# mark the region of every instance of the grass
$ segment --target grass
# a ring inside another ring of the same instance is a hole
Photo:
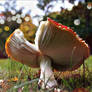
[[[12,89],[10,89],[14,91],[12,92],[18,92],[15,90],[18,90],[18,86],[17,88],[15,88],[16,84],[17,86],[24,83],[28,81],[28,82],[36,78],[37,78],[38,75],[37,75],[39,71],[39,69],[33,69],[27,66],[17,62],[13,61],[10,59],[1,59],[0,62],[0,75],[1,73],[0,79],[6,81],[10,84],[12,84]],[[28,89],[27,86],[26,89]],[[3,89],[5,89],[4,87]],[[24,89],[25,91],[25,88]]]
[[[6,92],[17,92],[19,90],[24,90],[21,92],[29,92],[29,90],[32,90],[32,92],[52,92],[50,91],[40,91],[42,90],[37,91],[39,88],[37,82],[38,84],[39,75],[40,77],[39,73],[39,69],[34,69],[20,63],[13,61],[10,59],[1,59],[0,62],[0,79],[3,80],[4,80],[3,85],[4,85],[4,81],[5,82],[5,86],[4,86],[1,85],[2,86],[0,90],[0,91],[2,90]],[[70,90],[70,92],[76,88],[79,88],[84,87],[90,90],[90,92],[92,92],[92,65],[92,56],[91,56],[86,60],[85,61],[85,67],[86,65],[85,72],[85,77],[84,79],[83,70],[83,66],[81,66],[77,71],[69,72],[69,71],[62,73],[64,72],[59,73],[55,72],[55,76],[57,80],[59,85],[58,88],[62,88],[63,92],[65,90]]]
[[[87,65],[89,70],[92,71],[92,56],[91,56],[86,60],[85,61],[86,66]]]

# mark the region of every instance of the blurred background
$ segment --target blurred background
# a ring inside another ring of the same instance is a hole
[[[68,26],[71,28],[82,38],[89,44],[91,51],[92,54],[92,28],[91,30],[92,24],[92,3],[90,1],[86,0],[33,0],[0,0],[0,58],[7,58],[7,56],[5,52],[5,47],[4,49],[5,42],[8,37],[15,29],[19,28],[24,32],[25,36],[30,42],[34,42],[35,33],[39,25],[40,21],[45,20],[49,17],[53,19],[58,22]]]

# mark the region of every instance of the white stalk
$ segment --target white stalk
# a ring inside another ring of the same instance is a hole
[[[51,65],[51,60],[47,57],[42,57],[41,59],[40,66],[41,72],[39,82],[38,84],[40,85],[42,89],[49,88],[51,88],[57,86],[57,83],[54,76]]]

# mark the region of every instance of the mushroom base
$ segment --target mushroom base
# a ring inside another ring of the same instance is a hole
[[[38,83],[39,85],[42,89],[46,89],[47,87],[47,89],[52,88],[58,85],[57,84],[57,83],[54,76],[51,65],[51,60],[47,57],[43,57],[42,56],[40,65],[41,71],[40,78]]]

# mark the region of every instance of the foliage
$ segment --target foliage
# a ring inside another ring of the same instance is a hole
[[[3,84],[0,84],[0,85],[4,91],[6,87],[7,92],[8,90],[9,89],[9,92],[17,92],[18,88],[20,88],[18,85],[22,84],[22,86],[24,82],[24,84],[27,83],[24,86],[24,90],[24,92],[28,92],[29,91],[25,91],[26,90],[28,90],[29,89],[31,85],[28,84],[31,83],[28,81],[34,80],[34,79],[39,77],[39,69],[37,68],[38,69],[33,69],[29,67],[18,62],[16,62],[10,59],[1,59],[0,62],[0,74],[3,76],[0,76],[0,80],[3,80]],[[36,87],[36,84],[34,83],[32,85],[35,85],[34,88]],[[36,83],[39,81],[37,80],[35,81],[32,82],[37,82]],[[10,91],[10,90],[14,90],[12,91]],[[28,85],[30,86],[26,86],[27,85]],[[0,90],[1,92],[1,88]]]
[[[69,0],[70,3],[74,3],[76,1],[74,0]]]
[[[92,34],[91,28],[92,22],[92,15],[91,17],[92,13],[92,9],[87,9],[87,8],[86,4],[79,3],[79,5],[78,6],[74,6],[72,10],[70,11],[66,10],[68,9],[64,10],[66,9],[61,10],[61,12],[56,14],[57,13],[51,13],[46,16],[45,15],[43,20],[46,20],[48,16],[49,17],[53,19],[58,22],[70,27],[73,29],[74,29],[74,31],[78,33],[80,37],[83,37],[81,38],[86,39],[87,36],[91,34]]]
[[[18,90],[22,90],[24,92],[29,92],[30,89],[33,92],[52,92],[50,91],[46,90],[44,91],[38,87],[38,82],[37,84],[40,74],[39,68],[34,69],[20,63],[13,61],[10,59],[3,59],[1,60],[0,61],[0,74],[3,76],[0,76],[0,79],[4,81],[2,85],[1,84],[3,91],[6,87],[7,92],[17,92]],[[91,86],[92,88],[92,69],[91,65],[92,65],[91,59],[92,61],[92,56],[90,56],[85,62],[86,67],[85,70],[85,78],[83,72],[83,67],[82,67],[75,71],[69,72],[71,71],[61,72],[54,71],[55,77],[59,85],[57,88],[59,88],[63,90],[65,92],[65,90],[68,91],[70,90],[70,92],[76,88],[83,88],[83,87],[90,90],[89,92],[91,92],[92,91]],[[53,92],[55,91],[51,91]]]
[[[14,0],[8,1],[6,0],[5,4],[2,6],[5,8],[5,12],[4,10],[0,15],[0,52],[4,54],[2,55],[5,55],[6,57],[5,51],[5,47],[4,49],[5,43],[5,42],[9,36],[15,29],[19,28],[24,32],[25,36],[26,37],[28,38],[26,39],[33,42],[35,30],[36,30],[36,27],[32,22],[31,16],[28,14],[23,14],[22,11],[24,9],[21,9],[17,11],[16,8],[15,4],[16,2]],[[14,6],[11,5],[10,7],[10,3],[13,1],[15,2],[13,2]],[[26,26],[23,26],[26,25],[27,29],[28,27],[28,30],[24,28]],[[1,54],[0,56],[2,56]],[[8,7],[5,7],[6,6]]]
[[[45,12],[45,14],[46,16],[49,12],[50,14],[49,8],[55,7],[53,5],[53,2],[57,2],[56,3],[59,1],[62,1],[63,4],[66,0],[38,0],[38,5],[37,3],[38,8],[39,8]],[[70,4],[71,2],[73,5],[76,0],[68,0]],[[86,3],[91,1],[89,0],[84,0]],[[79,2],[82,2],[82,0],[79,0]],[[62,6],[61,7],[62,9]]]
[[[39,3],[36,5],[42,10],[44,10],[45,14],[48,13],[48,9],[53,6],[48,4],[50,4],[50,3],[54,1],[54,0],[38,0]],[[58,0],[55,0],[56,1]]]
[[[46,5],[52,1],[54,0],[38,0],[39,3],[37,4],[40,9],[44,10],[46,6]]]
[[[35,34],[37,27],[31,22],[33,21],[27,21],[29,22],[23,21],[25,22],[21,23],[20,28],[20,30],[22,30],[26,39],[31,42],[34,42]],[[27,16],[25,16],[29,18],[31,17]],[[29,20],[31,20],[30,18]]]
[[[36,27],[36,26],[32,24],[32,21],[30,21],[30,17],[31,18],[28,14],[23,17],[22,12],[22,10],[19,11],[15,13],[17,14],[12,15],[12,13],[8,11],[7,12],[3,12],[1,18],[2,18],[3,17],[5,18],[3,20],[1,19],[0,26],[0,39],[1,39],[0,43],[0,47],[3,52],[4,52],[4,45],[6,40],[12,32],[16,29],[20,27],[20,25],[25,25],[22,23],[26,23],[26,26],[29,22],[30,28],[31,29],[33,30],[29,30],[29,33],[32,33],[28,35],[28,36],[31,35],[31,36],[34,35]],[[26,33],[23,31],[26,31],[22,29],[24,28],[21,28],[24,33]],[[29,18],[29,20],[25,20],[28,18]],[[27,33],[26,35],[27,37]]]

